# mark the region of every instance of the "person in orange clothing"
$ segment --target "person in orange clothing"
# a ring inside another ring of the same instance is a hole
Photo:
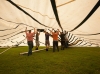
[[[59,30],[58,28],[56,32],[54,29],[52,29],[52,31],[50,31],[52,35],[53,39],[53,52],[55,52],[56,47],[59,52],[58,41],[58,36],[60,31]],[[54,33],[53,31],[54,30]]]
[[[33,37],[35,34],[35,29],[34,27],[34,32],[32,32],[32,34],[30,29],[28,33],[27,30],[27,26],[25,30],[27,41],[27,43],[29,48],[28,52],[28,56],[31,55],[32,55],[32,48],[34,47],[33,44]]]

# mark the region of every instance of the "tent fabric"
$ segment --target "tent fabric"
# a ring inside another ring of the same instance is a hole
[[[82,40],[73,46],[100,46],[100,9],[100,0],[0,0],[0,46],[10,46],[20,44],[24,45],[27,44],[27,41],[23,39],[25,39],[25,35],[24,31],[27,26],[28,28],[28,30],[35,28],[40,29],[50,29],[54,28],[56,31],[56,29],[60,29],[61,32],[62,30],[62,29],[69,32],[68,33],[66,37],[68,37],[69,43],[69,44],[73,43],[78,40]],[[40,40],[42,42],[44,42],[43,38],[45,34],[41,33]],[[50,40],[52,41],[52,37]]]

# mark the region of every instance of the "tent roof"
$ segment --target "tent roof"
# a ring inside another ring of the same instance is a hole
[[[94,42],[92,43],[100,44],[100,28],[99,30],[100,26],[100,0],[0,0],[0,41],[1,45],[3,42],[7,42],[7,41],[12,43],[13,44],[11,41],[14,41],[13,38],[15,38],[15,43],[17,39],[17,41],[19,41],[23,39],[25,34],[20,32],[25,31],[25,27],[28,27],[28,29],[39,28],[46,29],[50,28],[49,29],[55,28],[53,29],[63,29],[67,31],[69,31],[69,33],[71,33],[75,36],[82,38],[89,42]],[[84,21],[86,17],[87,17],[86,21]],[[20,37],[20,40],[19,39]]]

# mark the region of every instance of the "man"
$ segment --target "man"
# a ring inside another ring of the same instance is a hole
[[[37,31],[36,34],[36,42],[35,40],[36,44],[36,49],[37,51],[40,44],[39,43],[39,39],[40,31]]]
[[[52,35],[53,39],[53,52],[55,52],[55,49],[56,47],[59,52],[58,43],[58,36],[60,31],[59,30],[58,28],[57,31],[55,31],[53,32],[54,29],[51,30],[53,31],[50,31]]]
[[[69,45],[68,42],[69,44],[68,37],[67,39],[68,32],[65,31],[65,45],[66,49]]]
[[[28,52],[28,56],[31,55],[32,55],[33,42],[33,37],[35,34],[35,29],[34,27],[34,32],[32,34],[30,29],[28,33],[27,30],[27,26],[25,30],[27,41],[29,49]]]
[[[64,50],[65,46],[65,35],[67,35],[63,33],[65,32],[60,32],[60,35],[59,35],[61,39],[61,50]]]
[[[50,35],[48,32],[44,31],[45,35],[45,40],[46,50],[47,52],[50,45],[49,37]]]

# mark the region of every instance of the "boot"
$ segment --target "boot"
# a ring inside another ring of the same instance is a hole
[[[38,50],[38,48],[35,49]]]
[[[48,51],[48,49],[45,50]]]

